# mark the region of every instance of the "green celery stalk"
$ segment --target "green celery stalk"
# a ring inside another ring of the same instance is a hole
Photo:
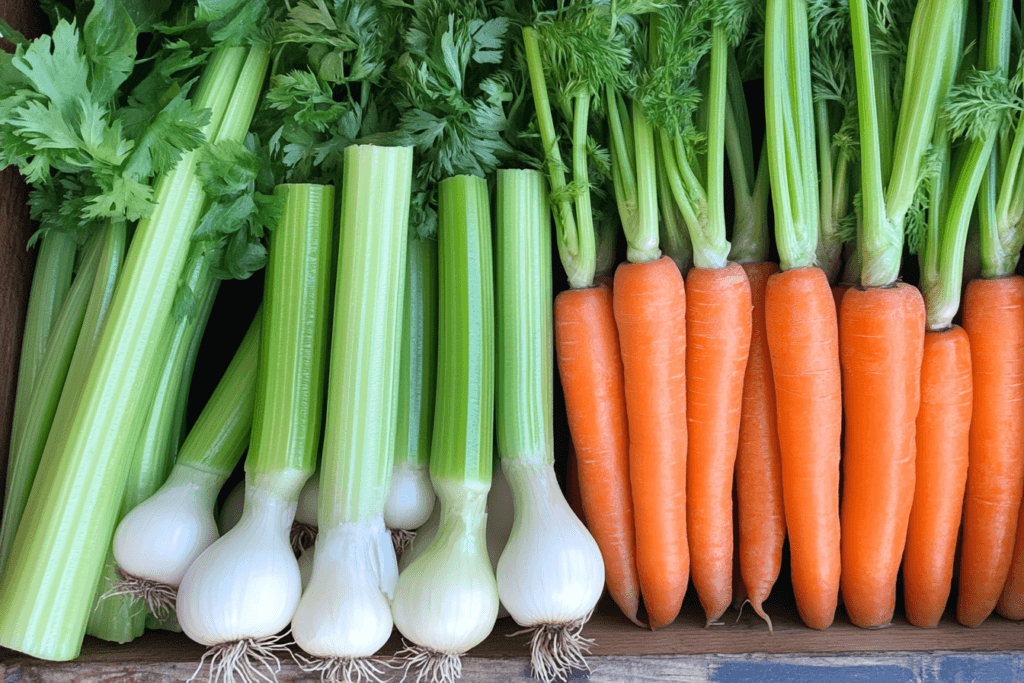
[[[78,655],[96,586],[120,506],[130,457],[131,437],[139,425],[144,382],[137,381],[151,364],[160,361],[155,346],[169,321],[176,288],[189,251],[190,239],[203,205],[203,193],[195,173],[196,152],[185,153],[173,170],[156,180],[154,213],[139,223],[77,406],[60,405],[54,422],[66,427],[60,439],[48,439],[40,470],[15,540],[11,560],[0,582],[0,644],[43,659],[68,660]],[[212,115],[204,133],[211,140],[224,120],[241,137],[248,129],[269,60],[268,48],[222,48],[214,52],[194,95],[193,106],[210,109]],[[73,524],[82,532],[66,532]]]
[[[383,517],[396,446],[395,420],[399,405],[399,355],[402,350],[403,307],[412,169],[412,147],[384,147],[361,145],[345,149],[340,235],[330,369],[328,412],[320,477],[318,522],[320,529],[332,529],[348,522],[369,522]],[[422,290],[416,303],[423,311]],[[422,336],[424,330],[409,330]]]
[[[50,346],[38,373],[39,381],[25,410],[20,438],[12,442],[4,503],[3,525],[0,529],[0,574],[7,562],[57,409],[64,393],[68,393],[67,402],[76,400],[81,377],[89,362],[110,301],[125,249],[126,231],[124,223],[116,223],[93,237],[59,317],[53,327]]]
[[[296,497],[304,482],[314,471],[321,430],[329,312],[326,306],[329,293],[334,197],[334,187],[308,184],[285,184],[275,189],[275,194],[285,200],[280,225],[272,232],[264,290],[264,319],[260,349],[260,379],[257,385],[250,450],[245,467],[247,474],[273,487],[278,476],[289,491],[297,481],[294,493]]]
[[[23,428],[30,398],[35,388],[37,379],[48,345],[52,330],[72,283],[72,273],[78,246],[74,236],[67,233],[53,231],[42,236],[30,291],[22,342],[11,434],[12,452]]]
[[[496,387],[496,427],[499,457],[540,465],[552,465],[554,461],[553,418],[553,302],[549,222],[544,177],[536,171],[500,170],[498,174],[497,195],[499,224],[495,246],[496,307],[501,313],[497,320]]]
[[[490,484],[492,469],[494,385],[494,307],[490,207],[486,182],[478,177],[456,176],[440,182],[439,207],[441,226],[439,233],[439,281],[440,299],[437,395],[430,465],[431,477],[478,487],[485,496]]]

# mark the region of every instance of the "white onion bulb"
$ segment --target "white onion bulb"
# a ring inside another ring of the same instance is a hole
[[[320,530],[316,545],[317,549],[312,575],[292,620],[292,634],[297,644],[307,653],[322,658],[359,658],[371,656],[383,646],[391,635],[393,623],[388,599],[393,593],[398,576],[397,563],[391,539],[382,519],[369,522],[346,523],[334,528]]]
[[[435,506],[435,496],[430,480],[428,467],[424,464],[405,462],[394,465],[384,512],[384,522],[389,529],[414,530],[418,529],[426,522]]]
[[[486,518],[487,484],[450,481],[435,479],[434,484],[441,506],[439,530],[430,546],[399,575],[392,606],[395,625],[406,638],[421,647],[440,653],[453,655],[464,653],[485,639],[495,624],[498,607],[498,595],[493,571],[487,553],[485,536]]]
[[[209,473],[185,464],[177,464],[173,468],[167,480],[155,494],[129,512],[118,525],[113,538],[113,553],[120,569],[130,576],[173,587],[180,584],[188,568],[219,536],[214,514],[216,497],[224,481],[223,476]]]
[[[306,474],[297,470],[254,477],[247,474],[245,504],[242,516],[237,525],[203,552],[187,571],[178,591],[176,606],[179,622],[186,634],[196,642],[209,646],[241,640],[265,638],[279,632],[289,624],[301,595],[301,580],[298,565],[289,542],[289,534],[295,511],[299,492],[306,478]]]

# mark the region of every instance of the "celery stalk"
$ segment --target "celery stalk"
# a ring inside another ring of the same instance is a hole
[[[71,286],[73,269],[77,247],[75,236],[60,232],[50,232],[43,237],[38,252],[29,297],[22,343],[11,435],[12,445],[18,439],[26,418],[27,405],[34,390],[53,327]],[[0,569],[4,563],[0,560]]]
[[[55,422],[66,427],[60,438],[50,438],[13,547],[11,559],[0,582],[0,645],[44,659],[67,660],[78,655],[94,593],[119,510],[129,463],[131,438],[139,423],[146,368],[160,360],[155,347],[170,317],[176,287],[189,252],[190,238],[203,206],[203,195],[195,170],[196,152],[184,154],[174,169],[157,179],[153,214],[139,223],[77,406],[59,404]],[[247,132],[269,60],[269,49],[224,48],[215,51],[193,98],[194,106],[211,109],[210,121],[204,131],[210,140],[227,117],[240,136]]]

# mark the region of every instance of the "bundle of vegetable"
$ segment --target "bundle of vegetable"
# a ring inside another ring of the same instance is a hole
[[[448,680],[461,674],[461,654],[478,644],[489,634],[496,620],[499,597],[485,542],[486,502],[491,479],[494,393],[494,308],[490,210],[486,180],[471,176],[455,176],[439,183],[439,300],[438,387],[430,465],[431,480],[441,508],[439,529],[431,545],[400,574],[392,603],[395,627],[415,645],[406,650],[410,666],[418,666],[429,680]]]
[[[398,572],[394,549],[382,519],[392,468],[402,304],[413,150],[407,147],[352,146],[345,153],[331,358],[319,501],[317,542],[311,577],[291,621],[295,642],[315,659],[302,661],[305,670],[321,671],[323,680],[342,681],[359,674],[372,677],[381,673],[369,658],[386,642],[393,628],[388,602],[393,595]]]
[[[327,340],[328,294],[330,280],[334,192],[331,186],[295,184],[280,186],[276,192],[284,198],[282,217],[272,236],[264,292],[262,335],[250,450],[246,463],[245,505],[241,519],[233,529],[209,546],[189,567],[181,581],[175,600],[179,623],[189,637],[211,648],[202,659],[210,658],[211,676],[263,676],[260,665],[272,672],[279,644],[278,632],[288,626],[302,593],[299,569],[288,538],[300,491],[313,470],[320,435]]]
[[[113,553],[122,582],[109,591],[111,595],[121,594],[144,601],[150,612],[159,617],[173,607],[177,588],[190,564],[219,536],[214,516],[215,499],[248,445],[251,427],[263,312],[259,310],[232,360],[178,453],[170,474],[154,494],[130,510],[120,522],[113,537]]]
[[[621,78],[630,55],[621,32],[611,31],[610,17],[600,14],[607,6],[571,4],[556,12],[540,15],[534,26],[523,30],[525,53],[547,173],[559,255],[571,288],[555,297],[554,322],[556,354],[580,480],[580,491],[590,530],[601,551],[609,593],[624,614],[637,625],[641,586],[637,565],[641,560],[635,526],[625,399],[619,343],[612,303],[612,290],[608,282],[595,283],[596,253],[590,170],[603,160],[600,154],[591,155],[597,146],[587,132],[591,108],[610,79]],[[668,603],[660,620],[667,624],[679,609],[686,584],[686,544],[679,532],[686,527],[680,513],[664,527],[668,534],[653,534],[642,558],[656,566],[664,560],[673,568],[670,578],[652,570],[648,591],[655,590],[655,582],[667,579],[670,585],[660,586],[649,597],[653,605]],[[679,483],[681,468],[669,465],[649,479],[661,486],[660,476],[666,476],[666,489],[675,501],[683,490]],[[561,139],[569,140],[572,180],[567,182]],[[665,508],[665,502],[649,492],[659,508]],[[555,113],[563,120],[556,128]],[[655,547],[660,538],[668,544]]]
[[[62,21],[53,34],[19,50],[15,62],[46,97],[19,90],[9,121],[46,153],[33,157],[33,173],[45,174],[48,163],[60,168],[62,155],[78,162],[67,165],[73,172],[88,162],[95,172],[78,174],[89,190],[65,206],[73,216],[108,215],[134,220],[149,213],[138,225],[97,346],[74,398],[66,391],[53,420],[62,428],[49,436],[0,587],[0,643],[47,659],[66,659],[76,656],[125,486],[133,437],[144,423],[149,382],[135,379],[150,376],[148,368],[163,361],[155,346],[171,320],[176,290],[187,260],[191,236],[203,206],[203,194],[196,176],[197,153],[191,150],[203,140],[232,127],[238,139],[247,130],[266,65],[266,52],[256,51],[246,66],[246,48],[215,48],[190,105],[180,85],[170,103],[157,98],[113,114],[103,107],[110,93],[123,83],[134,60],[136,30],[122,8],[97,4],[99,16],[112,7],[100,37],[81,49],[74,26]],[[203,60],[193,60],[188,47],[180,44],[154,66],[155,78],[141,83],[169,83],[172,75]],[[163,172],[153,189],[143,183],[155,169]],[[60,531],[73,523],[82,532],[71,534]],[[139,141],[128,143],[129,132]]]
[[[551,260],[549,235],[550,215],[546,204],[545,179],[538,171],[498,171],[496,251],[497,379],[497,440],[501,464],[514,496],[515,516],[510,537],[498,563],[496,577],[500,601],[517,623],[533,631],[531,665],[535,676],[546,683],[567,677],[573,669],[587,668],[584,656],[592,642],[579,634],[604,588],[604,568],[597,544],[567,504],[556,479],[553,465]]]
[[[686,296],[679,287],[676,297],[685,303],[685,372],[660,369],[668,363],[651,357],[653,348],[667,348],[677,355],[681,346],[662,321],[681,317],[665,311],[637,311],[643,300],[668,302],[675,287],[666,284],[671,272],[655,275],[656,266],[621,265],[616,277],[616,314],[622,342],[629,412],[656,378],[685,377],[688,451],[686,469],[686,525],[693,582],[710,624],[716,623],[731,603],[733,554],[732,499],[733,477],[738,441],[743,382],[750,345],[751,325],[751,289],[742,267],[727,260],[731,247],[726,239],[724,173],[729,52],[745,33],[753,4],[745,2],[717,2],[669,8],[654,16],[650,38],[650,75],[641,82],[633,119],[637,166],[650,154],[651,176],[655,157],[653,143],[641,148],[638,131],[646,127],[646,115],[658,134],[657,160],[662,163],[669,188],[691,238],[695,268],[686,273]],[[701,169],[694,109],[703,96],[707,105],[706,169]],[[700,94],[697,83],[697,64],[710,49],[707,95]],[[652,242],[635,245],[629,260],[637,265],[653,259]],[[637,406],[641,415],[676,402],[666,395]],[[618,278],[639,277],[636,291],[620,287]],[[632,314],[637,320],[635,331],[625,330],[623,317]],[[634,364],[645,373],[632,381],[630,366]],[[626,353],[626,338],[631,334],[642,335],[631,341],[633,351]],[[628,242],[635,242],[624,219]]]
[[[980,70],[964,91],[968,106],[955,110],[957,128],[996,139],[977,206],[981,229],[982,276],[968,284],[963,303],[963,326],[970,340],[974,395],[969,441],[969,463],[964,505],[957,616],[962,625],[977,626],[996,608],[1006,617],[1024,619],[1024,529],[1019,521],[1024,464],[1024,417],[1019,409],[1024,396],[1024,279],[1014,274],[1024,237],[1024,139],[1022,89],[1024,65],[1011,63],[1011,37],[1018,28],[1011,3],[999,1],[988,6],[989,21],[981,41]]]
[[[958,0],[925,0],[916,6],[909,43],[896,138],[889,136],[878,103],[891,100],[889,90],[876,91],[876,76],[890,77],[890,68],[876,68],[871,23],[866,0],[850,2],[860,133],[862,191],[861,234],[858,240],[862,263],[861,288],[852,288],[844,295],[840,309],[840,348],[846,421],[841,529],[842,594],[851,621],[862,628],[887,626],[894,611],[896,576],[903,553],[914,488],[915,426],[920,400],[925,314],[922,297],[916,288],[897,281],[905,226],[914,222],[914,214],[908,214],[918,191],[923,158],[932,138],[939,104],[949,83],[947,52],[962,49],[953,26],[962,18]],[[883,151],[892,144],[891,175],[883,172]]]
[[[917,419],[916,483],[903,560],[904,597],[907,620],[918,626],[935,628],[944,612],[949,594],[969,468],[969,434],[972,427],[973,389],[971,347],[965,330],[952,322],[960,306],[965,245],[974,204],[996,142],[998,121],[975,118],[977,111],[969,101],[983,72],[971,71],[949,91],[933,139],[935,167],[930,169],[927,220],[920,238],[921,291],[925,301],[927,317],[921,373],[921,404]],[[990,13],[984,30],[999,33],[1006,16],[998,11]],[[945,78],[952,79],[959,68],[961,51],[950,50]],[[955,42],[964,43],[964,16],[952,28]],[[951,154],[952,139],[967,136],[955,155]],[[959,5],[956,9],[966,16],[967,7]]]

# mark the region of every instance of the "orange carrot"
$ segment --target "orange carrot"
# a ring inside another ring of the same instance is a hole
[[[768,278],[765,302],[766,329],[775,385],[785,519],[789,537],[792,581],[799,615],[805,624],[814,629],[826,629],[833,621],[838,599],[840,574],[839,474],[842,407],[837,323],[834,301],[824,272],[816,267],[793,268]]]
[[[632,493],[630,487],[629,443],[618,334],[613,313],[611,289],[603,284],[590,288],[565,290],[556,296],[554,321],[557,363],[565,397],[570,431],[576,454],[581,496],[586,519],[604,560],[606,580],[610,595],[626,616],[638,624],[639,587]]]
[[[743,388],[742,411],[735,473],[736,479],[739,543],[738,558],[746,596],[755,612],[771,625],[771,621],[763,610],[762,603],[766,599],[779,575],[785,534],[785,519],[783,506],[781,465],[776,412],[775,388],[767,337],[765,315],[765,294],[769,277],[780,270],[775,263],[758,262],[742,264],[749,282],[753,307],[750,347]]]
[[[1017,530],[1013,556],[1008,577],[996,607],[996,611],[1006,619],[1017,621],[1024,620],[1024,505],[1021,505],[1017,523]]]
[[[687,472],[687,530],[689,536],[692,578],[709,624],[716,623],[731,603],[733,547],[732,511],[732,485],[737,453],[744,377],[750,346],[752,315],[750,286],[743,268],[734,262],[723,268],[692,268],[687,277],[686,333],[688,344],[686,359],[686,402],[689,437]]]
[[[1024,475],[1024,319],[1024,278],[1015,276],[999,279],[974,279],[967,286],[962,323],[970,340],[974,388],[974,405],[970,430],[969,463],[963,514],[963,531],[957,612],[958,621],[967,626],[977,626],[993,611],[1009,574]]]
[[[636,559],[641,591],[652,630],[670,624],[679,612],[687,587],[690,562],[687,543],[686,505],[687,441],[686,362],[686,296],[683,280],[674,262],[665,256],[654,262],[619,264],[615,275],[614,310],[621,348],[629,429],[629,470],[636,520]]]
[[[580,485],[576,452],[574,446],[570,443],[568,451],[566,479],[565,481],[566,499],[570,507],[580,520],[587,525],[580,489]]]
[[[958,325],[944,331],[926,333],[921,370],[921,394],[916,433],[916,482],[903,561],[904,597],[907,620],[916,626],[931,628],[936,627],[944,611],[950,593],[955,551],[960,524],[968,466],[968,439],[972,408],[972,386],[970,346],[966,332]]]
[[[840,283],[831,287],[831,291],[834,299],[837,316],[837,320],[843,296],[853,285],[846,283]]]
[[[841,587],[844,605],[853,624],[870,628],[889,625],[894,611],[897,575],[906,540],[915,482],[915,434],[921,387],[920,373],[925,329],[925,307],[920,293],[915,287],[901,283],[886,288],[850,289],[843,298],[840,314],[840,350],[845,410],[844,482],[841,515]]]

